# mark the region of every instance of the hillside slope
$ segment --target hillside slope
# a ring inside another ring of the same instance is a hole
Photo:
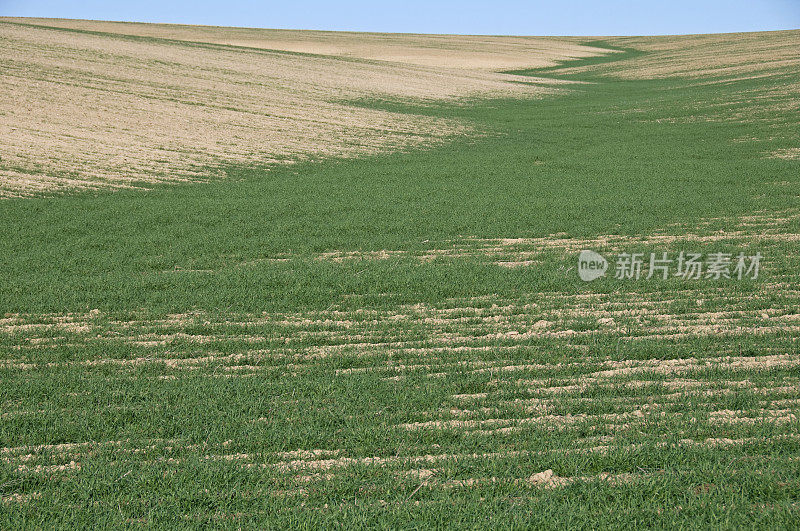
[[[394,36],[258,30],[31,19],[0,19],[0,131],[4,140],[0,168],[0,198],[77,189],[141,186],[160,181],[200,180],[219,174],[219,166],[244,163],[263,166],[321,157],[351,157],[435,144],[454,136],[474,133],[469,123],[351,105],[354,100],[446,100],[495,97],[535,97],[554,92],[558,83],[493,72],[509,66],[547,64],[554,60],[605,52],[599,49],[545,39]]]

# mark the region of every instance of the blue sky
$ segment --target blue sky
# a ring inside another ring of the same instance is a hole
[[[700,33],[792,29],[800,28],[800,0],[571,0],[529,1],[500,0],[488,1],[419,0],[329,1],[310,0],[280,1],[232,0],[214,2],[199,0],[139,0],[130,2],[110,0],[0,0],[0,15],[74,18],[278,28],[397,32],[536,35],[634,35]]]

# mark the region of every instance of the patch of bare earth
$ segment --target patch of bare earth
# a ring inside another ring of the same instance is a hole
[[[772,153],[772,157],[787,160],[800,160],[800,148],[788,148],[784,149],[778,150]]]
[[[245,28],[167,24],[156,24],[82,20],[9,18],[3,20],[27,24],[164,39],[323,55],[402,63],[438,68],[494,71],[553,66],[566,59],[574,59],[609,53],[608,50],[577,44],[574,39],[538,37],[531,37],[366,33]]]
[[[634,48],[648,53],[616,63],[563,69],[567,72],[601,71],[605,74],[630,79],[681,77],[707,80],[722,76],[748,78],[764,75],[768,76],[785,71],[796,70],[800,64],[797,48],[800,43],[800,30],[785,31],[669,36],[647,37],[614,37],[606,40],[612,45]]]
[[[536,293],[515,299],[493,298],[456,299],[436,305],[421,304],[401,305],[388,309],[331,309],[320,311],[225,314],[198,313],[169,315],[156,319],[146,316],[110,317],[96,310],[81,314],[10,314],[0,318],[0,336],[9,344],[0,366],[25,370],[56,366],[125,367],[157,363],[176,371],[193,370],[209,366],[224,367],[227,371],[298,370],[319,360],[335,357],[355,357],[365,363],[340,371],[343,375],[368,371],[403,372],[459,366],[481,372],[547,369],[548,363],[476,364],[475,356],[492,353],[520,354],[532,340],[576,340],[586,337],[609,337],[621,343],[685,338],[794,336],[800,332],[800,317],[790,309],[800,303],[800,291],[783,286],[777,299],[774,285],[764,282],[744,298],[721,291],[709,292],[701,285],[689,285],[667,297],[659,293],[630,293],[623,297],[613,293]],[[45,352],[88,344],[126,345],[130,355],[112,358],[80,357],[67,361],[42,359]],[[653,362],[632,361],[595,369],[627,373],[653,371],[676,374],[694,370],[694,362],[679,359]],[[758,363],[794,363],[792,354],[764,350]],[[462,362],[452,361],[453,354],[464,358]]]
[[[61,192],[76,189],[143,187],[159,181],[197,181],[223,175],[221,167],[227,164],[275,165],[325,157],[353,157],[436,144],[457,136],[478,133],[460,121],[350,106],[346,101],[369,98],[438,101],[500,96],[538,97],[558,90],[555,82],[495,73],[510,64],[547,63],[560,59],[601,53],[598,49],[557,41],[496,38],[492,39],[407,36],[394,36],[242,30],[247,36],[228,38],[225,33],[240,33],[235,29],[31,19],[0,19],[0,134],[3,139],[3,156],[0,162],[0,198]]]
[[[694,249],[701,245],[724,244],[739,247],[756,244],[777,246],[800,241],[800,214],[795,209],[786,211],[754,212],[746,215],[701,219],[689,225],[679,223],[671,224],[651,233],[630,235],[605,235],[592,238],[579,238],[560,233],[539,237],[525,237],[481,238],[466,236],[450,240],[423,242],[427,249],[413,251],[396,249],[364,250],[333,250],[320,253],[310,257],[314,260],[342,263],[357,261],[373,261],[411,259],[427,262],[468,258],[481,258],[503,268],[535,267],[540,264],[545,256],[555,253],[566,256],[588,249],[606,253],[623,252],[645,246],[659,246],[664,249],[680,246],[685,249]],[[279,258],[266,258],[265,260],[290,260],[304,257],[284,255]]]

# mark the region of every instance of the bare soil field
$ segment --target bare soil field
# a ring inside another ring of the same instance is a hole
[[[114,34],[121,34],[175,40],[218,44],[272,50],[278,50],[412,64],[450,69],[483,69],[492,71],[552,66],[560,61],[607,54],[608,50],[577,44],[576,39],[531,37],[364,33],[196,26],[55,19],[28,19],[6,17],[6,21]]]
[[[508,96],[538,97],[555,91],[560,82],[532,79],[495,72],[511,66],[531,66],[603,52],[594,48],[556,41],[501,38],[494,39],[403,36],[358,35],[31,19],[0,19],[2,80],[0,131],[5,139],[0,170],[0,198],[68,190],[145,186],[149,182],[204,180],[218,173],[213,169],[229,162],[268,165],[325,157],[352,157],[435,144],[456,136],[477,133],[469,123],[367,108],[348,103],[355,100],[384,99],[433,101]]]

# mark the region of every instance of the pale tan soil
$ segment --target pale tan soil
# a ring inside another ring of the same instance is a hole
[[[696,441],[681,431],[681,448],[765,444],[796,433],[800,408],[800,381],[797,377],[759,378],[761,371],[797,371],[800,355],[784,348],[763,348],[749,356],[733,351],[697,357],[690,352],[668,359],[613,359],[610,352],[595,352],[576,344],[567,358],[550,361],[546,355],[524,360],[528,339],[568,332],[574,319],[594,318],[600,327],[591,333],[642,341],[656,333],[680,332],[694,336],[723,333],[797,335],[798,317],[790,300],[800,302],[798,290],[786,290],[781,301],[774,300],[773,285],[767,284],[744,300],[731,293],[702,293],[687,289],[667,297],[660,293],[541,293],[507,299],[490,296],[372,309],[213,315],[199,310],[150,320],[144,316],[118,319],[96,310],[71,314],[8,314],[0,317],[0,339],[12,347],[3,351],[2,368],[33,371],[74,365],[88,371],[102,366],[111,380],[138,377],[127,369],[145,364],[162,364],[169,373],[152,378],[155,386],[165,377],[246,377],[272,371],[284,378],[297,378],[307,371],[319,371],[318,361],[331,356],[356,358],[356,367],[331,370],[333,377],[346,378],[373,371],[400,377],[416,372],[445,379],[471,372],[487,381],[484,387],[451,396],[452,402],[422,411],[392,427],[400,433],[447,433],[451,436],[511,440],[531,430],[552,430],[567,434],[580,432],[586,441],[527,453],[499,452],[495,455],[453,455],[432,453],[406,457],[352,455],[344,449],[302,449],[261,455],[229,449],[193,447],[174,441],[152,441],[134,448],[126,441],[86,442],[1,449],[0,458],[22,476],[35,475],[58,481],[66,475],[79,473],[82,462],[100,446],[112,447],[124,459],[153,451],[153,461],[179,467],[183,458],[168,450],[201,451],[204,458],[294,476],[298,485],[333,480],[337,471],[357,466],[428,468],[449,460],[502,459],[526,456],[578,455],[674,448],[668,443],[619,443],[616,438],[636,437],[658,423],[674,418],[693,426],[703,426],[714,438]],[[81,346],[96,342],[129,344],[133,354],[120,359],[94,355],[67,361],[47,360],[48,340]],[[551,475],[545,469],[544,476],[494,479],[530,487],[564,486],[576,481],[629,481],[624,472],[603,477]],[[478,488],[492,478],[459,478],[422,474],[415,480],[435,488]],[[28,422],[58,414],[58,410],[4,403],[2,419],[7,422],[22,417]],[[731,438],[731,431],[764,428],[784,431],[772,436]],[[745,410],[725,405],[725,399],[744,393],[754,397]],[[672,303],[679,300],[700,301],[685,312],[670,311]],[[105,410],[118,413],[126,408],[110,404]],[[695,405],[691,414],[682,411],[687,401]],[[423,341],[409,330],[426,330]],[[71,415],[70,405],[65,404],[60,414]],[[198,335],[196,326],[203,325],[208,331]],[[266,416],[250,422],[271,422]]]
[[[701,439],[682,438],[676,442],[632,443],[617,443],[613,435],[591,435],[577,438],[572,446],[520,451],[513,450],[479,453],[419,453],[406,456],[347,456],[345,450],[296,450],[284,452],[223,453],[232,440],[212,446],[185,443],[179,440],[170,441],[175,446],[164,446],[157,440],[135,444],[114,441],[77,443],[55,456],[40,452],[24,454],[30,447],[9,450],[15,456],[4,461],[13,466],[20,477],[38,476],[38,481],[63,481],[80,472],[82,460],[92,459],[91,448],[113,446],[120,466],[132,460],[139,464],[178,467],[186,461],[182,454],[188,451],[210,462],[234,462],[245,469],[257,469],[273,477],[282,478],[297,487],[284,489],[268,489],[242,494],[246,496],[306,496],[308,485],[334,481],[354,467],[371,467],[384,470],[415,485],[435,489],[476,488],[493,484],[509,484],[521,488],[561,488],[577,482],[606,482],[617,485],[650,480],[656,474],[663,474],[663,470],[604,472],[593,475],[558,475],[551,469],[534,468],[515,477],[480,476],[476,477],[447,477],[447,463],[483,463],[493,460],[548,460],[557,456],[579,455],[583,456],[611,454],[630,455],[646,449],[652,451],[662,450],[742,447],[755,456],[766,442],[763,437],[712,437]],[[28,494],[13,494],[3,497],[2,503],[26,503],[41,495],[35,492]],[[799,441],[798,433],[777,434],[772,439],[775,443]],[[791,462],[793,458],[763,457],[771,463]],[[433,444],[430,449],[438,450],[440,446]]]
[[[78,470],[81,468],[81,464],[71,460],[69,463],[58,465],[40,465],[30,466],[22,464],[17,467],[17,472],[36,474],[51,474],[57,472],[61,472],[73,470]]]
[[[429,465],[451,461],[461,461],[499,459],[509,459],[534,456],[544,456],[556,454],[582,454],[605,453],[612,451],[624,452],[643,448],[642,444],[621,444],[613,448],[607,445],[569,448],[555,448],[539,451],[512,451],[465,454],[430,454],[407,457],[379,457],[345,458],[326,460],[295,460],[272,464],[261,464],[261,468],[270,468],[285,472],[304,470],[330,470],[338,468],[345,468],[355,465],[387,466],[404,464],[409,465]],[[710,438],[702,440],[682,439],[676,444],[665,442],[655,444],[656,448],[681,447],[716,447],[757,445],[763,443],[763,439],[758,437],[745,437],[736,439],[726,438]],[[787,440],[792,441],[800,440],[800,435],[796,434],[776,435],[775,441]],[[533,475],[525,480],[534,482]],[[252,467],[257,465],[251,464],[245,466]],[[544,477],[550,476],[545,472]]]
[[[603,481],[611,484],[630,483],[634,481],[647,479],[648,475],[618,474],[601,473],[595,476],[559,477],[552,470],[548,469],[542,472],[536,473],[525,479],[512,479],[492,477],[486,478],[474,478],[462,479],[439,482],[442,488],[470,488],[489,484],[508,483],[521,487],[550,488],[564,487],[577,482],[584,482]],[[436,481],[428,481],[426,485],[437,485]]]
[[[23,26],[0,18],[0,133],[3,151],[0,167],[0,198],[85,189],[140,187],[160,181],[198,181],[221,175],[219,167],[226,164],[273,165],[323,157],[353,157],[439,143],[455,136],[479,133],[456,121],[361,108],[346,104],[345,100],[372,98],[439,100],[501,96],[535,97],[554,92],[559,83],[496,73],[507,66],[548,63],[553,60],[599,53],[596,49],[545,39],[394,36],[244,30],[255,39],[251,48],[193,44],[185,41],[227,42],[226,29],[26,19]],[[120,33],[93,34],[56,29],[51,25]],[[296,48],[334,55],[303,55],[278,51]],[[157,34],[158,39],[133,39],[123,36],[139,32]]]
[[[562,60],[608,52],[577,44],[575,39],[556,38],[365,34],[184,26],[65,20],[4,18],[0,20],[0,133],[4,140],[0,174],[0,198],[86,189],[141,187],[160,181],[196,181],[222,175],[220,165],[239,163],[269,166],[320,157],[352,157],[439,143],[457,135],[480,134],[461,122],[352,107],[342,102],[347,99],[380,98],[435,100],[503,96],[536,96],[555,92],[560,82],[501,74],[499,70],[552,65]],[[603,68],[621,77],[710,76],[717,75],[760,76],[797,67],[798,31],[755,34],[610,39],[613,44],[647,50],[650,54]],[[768,112],[796,112],[800,87],[782,86],[783,107]],[[523,267],[535,261],[525,257],[497,260],[502,267]],[[766,110],[754,107],[733,119],[750,120]],[[778,157],[795,158],[793,146],[772,154]],[[742,94],[742,102],[754,101],[765,94]],[[390,256],[392,252],[376,250],[377,257]]]
[[[800,148],[789,148],[785,149],[779,150],[771,154],[773,157],[788,160],[796,160],[800,159]]]
[[[0,497],[0,501],[2,504],[23,503],[27,503],[31,501],[40,497],[42,495],[39,493],[32,493],[27,495],[19,494],[15,494],[5,495]]]
[[[483,69],[492,71],[553,66],[560,61],[609,53],[605,50],[579,45],[572,41],[576,39],[528,37],[397,34],[309,31],[136,23],[79,20],[14,18],[8,17],[0,20],[90,31],[266,49],[404,63],[440,68]]]
[[[471,257],[486,258],[498,266],[511,268],[536,266],[541,263],[542,254],[555,251],[567,255],[589,249],[605,253],[621,252],[640,246],[661,246],[665,249],[681,244],[687,249],[696,247],[700,244],[724,243],[740,247],[744,244],[779,244],[799,241],[800,213],[794,210],[775,212],[756,212],[747,216],[704,219],[689,225],[674,224],[654,233],[637,235],[610,235],[593,238],[574,238],[564,234],[554,234],[539,238],[515,237],[486,239],[466,236],[458,239],[436,242],[426,242],[428,249],[415,252],[399,250],[341,251],[336,250],[323,252],[311,257],[316,260],[327,260],[339,263],[366,260],[389,260],[408,257],[424,262]],[[711,225],[725,226],[724,230],[709,230]],[[613,270],[608,273],[613,276]]]
[[[614,294],[538,293],[516,299],[486,298],[455,300],[436,306],[421,304],[399,306],[392,310],[319,311],[290,313],[226,315],[222,318],[201,312],[168,316],[163,319],[103,319],[96,310],[83,314],[10,314],[0,318],[0,335],[13,343],[0,365],[29,371],[41,366],[77,365],[89,367],[103,365],[128,366],[157,363],[176,370],[192,370],[201,366],[222,365],[238,372],[264,370],[264,362],[279,360],[301,363],[332,357],[351,356],[366,360],[392,356],[392,363],[342,369],[342,375],[375,370],[398,372],[435,369],[437,360],[452,354],[475,355],[485,352],[517,352],[531,339],[607,335],[627,342],[679,337],[765,336],[779,334],[796,334],[800,329],[800,317],[790,309],[800,303],[800,291],[781,287],[781,300],[775,300],[775,287],[766,283],[742,300],[724,293],[712,296],[691,285],[667,298],[657,293],[631,293],[622,298]],[[121,358],[93,359],[39,363],[31,362],[26,354],[59,346],[98,343],[124,343],[140,350],[138,354]],[[595,368],[621,374],[655,371],[674,374],[696,371],[694,361],[668,360],[652,366],[638,361],[616,362]],[[463,368],[480,372],[505,372],[547,369],[548,363],[503,364],[482,365],[465,361]],[[796,360],[791,354],[762,351],[759,367],[771,363],[794,364]],[[732,367],[749,363],[749,359],[723,356],[718,357]],[[698,301],[677,313],[669,305],[682,300]],[[234,340],[241,350],[223,355],[217,353]],[[201,346],[204,354],[186,357],[181,352]],[[412,333],[416,327],[425,327],[424,340]],[[196,325],[207,326],[208,332],[197,333]],[[254,334],[253,327],[269,327]],[[723,303],[726,311],[715,310]]]
[[[615,76],[631,79],[663,78],[670,77],[707,78],[719,76],[737,76],[742,79],[774,75],[784,71],[796,70],[800,65],[800,55],[796,52],[800,46],[800,30],[787,31],[648,37],[612,37],[605,39],[612,45],[634,48],[648,53],[613,65],[603,65],[603,71]],[[597,70],[597,66],[570,68],[570,72]]]
[[[366,372],[380,372],[398,378],[414,372],[446,378],[455,373],[490,374],[486,388],[454,396],[451,406],[416,413],[414,420],[394,426],[403,431],[444,430],[472,437],[511,437],[527,429],[582,430],[589,432],[637,433],[657,419],[685,417],[679,410],[686,400],[709,406],[684,420],[725,430],[732,426],[795,426],[800,408],[800,388],[797,378],[781,378],[769,386],[751,379],[763,370],[794,371],[800,366],[800,354],[765,347],[751,355],[721,352],[711,356],[619,360],[575,346],[574,355],[562,361],[511,361],[503,357],[525,353],[528,339],[590,333],[634,341],[649,341],[656,335],[683,334],[694,337],[731,334],[796,335],[800,330],[788,299],[775,306],[747,306],[757,301],[774,302],[771,285],[764,288],[740,302],[721,292],[719,301],[705,292],[706,299],[686,312],[674,313],[661,293],[615,294],[538,294],[512,299],[481,297],[446,301],[439,305],[413,304],[385,310],[331,310],[307,312],[216,316],[202,312],[169,315],[161,319],[113,320],[94,310],[85,314],[5,315],[0,321],[0,336],[12,344],[1,364],[6,369],[37,371],[57,367],[108,367],[122,378],[130,377],[124,369],[145,364],[162,364],[170,373],[157,378],[179,378],[181,374],[244,378],[271,370],[287,378],[296,378],[328,356],[359,359],[357,367],[332,370],[339,377],[355,377]],[[92,357],[67,361],[39,361],[50,337],[78,345],[99,342],[130,344],[139,354],[120,358]],[[350,457],[337,450],[310,450],[276,455],[287,463],[278,468],[321,468],[395,462],[384,458]],[[3,450],[25,472],[48,474],[64,471],[76,457],[55,464],[24,457],[46,449]],[[616,392],[652,388],[648,393],[602,399],[604,410],[588,413],[568,413],[573,408],[592,407],[594,391]],[[746,411],[719,407],[720,400],[744,391],[758,398]],[[2,419],[53,415],[53,411],[5,404]],[[594,330],[577,332],[569,328],[573,320],[591,317],[605,324]],[[88,450],[67,444],[46,450],[63,454]],[[698,300],[700,295],[690,290],[674,294],[674,300]],[[232,452],[220,458],[250,463],[252,456]],[[425,340],[407,336],[406,330],[426,329]],[[185,333],[200,324],[210,328],[208,334]],[[508,400],[509,393],[525,392],[529,398]],[[271,333],[252,333],[257,326],[270,327]],[[800,292],[785,292],[791,300],[800,301]],[[554,379],[546,376],[554,372],[571,375]],[[463,406],[471,401],[480,401],[476,408]],[[141,338],[159,337],[152,345]],[[453,362],[454,355],[473,358]],[[724,300],[727,311],[715,311]],[[494,355],[486,361],[473,356]],[[240,346],[230,353],[231,341]],[[251,422],[269,422],[265,416]]]
[[[65,471],[79,469],[79,460],[93,455],[86,448],[105,446],[117,447],[114,452],[121,457],[147,454],[157,452],[154,462],[180,463],[181,459],[167,456],[174,452],[189,450],[201,451],[205,460],[220,461],[242,461],[242,466],[268,468],[284,472],[303,470],[329,470],[364,464],[377,466],[434,464],[457,460],[481,460],[578,453],[578,454],[605,453],[611,449],[608,445],[595,445],[599,442],[613,442],[613,436],[589,436],[576,440],[577,445],[570,448],[555,448],[538,451],[513,451],[478,453],[452,454],[443,453],[407,456],[375,457],[320,459],[318,455],[307,458],[293,458],[306,455],[314,451],[300,449],[288,452],[243,454],[205,453],[206,445],[191,445],[175,439],[176,446],[159,446],[152,444],[141,446],[130,445],[122,447],[116,441],[79,443],[75,445],[75,450],[56,456],[64,462],[57,465],[47,465]],[[675,445],[683,447],[740,446],[763,443],[759,437],[746,437],[735,439],[720,437],[701,440],[682,439]],[[47,454],[38,453],[27,455],[21,455],[5,461],[10,464],[55,458]],[[420,469],[416,467],[409,470],[398,470],[398,474],[428,477],[438,474],[435,469]],[[297,480],[306,482],[330,479],[333,475],[312,473],[293,477]],[[792,433],[774,436],[776,441],[800,441],[800,434]],[[279,458],[276,462],[256,464],[252,461],[261,458]],[[640,444],[619,445],[621,451],[639,448]],[[668,447],[674,444],[663,442],[655,447]],[[344,451],[334,450],[330,454],[340,454]],[[42,473],[50,469],[41,468]]]

